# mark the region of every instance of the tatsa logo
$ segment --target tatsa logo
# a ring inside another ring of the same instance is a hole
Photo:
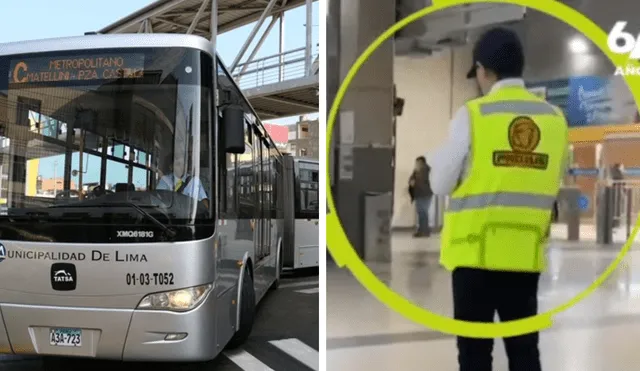
[[[630,57],[628,58],[637,60],[640,59],[640,34],[636,37],[625,30],[627,25],[627,21],[617,21],[609,33],[607,41],[608,47],[613,53],[620,54],[626,54]],[[640,75],[640,68],[630,64],[625,66],[616,66],[615,75]]]

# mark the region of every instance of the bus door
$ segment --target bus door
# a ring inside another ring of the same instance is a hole
[[[257,262],[264,257],[264,241],[263,210],[264,206],[263,193],[262,157],[262,148],[263,146],[261,138],[253,131],[253,141],[254,145],[253,160],[254,185],[256,206],[253,226],[254,224],[255,258]]]
[[[263,256],[268,256],[271,251],[272,243],[271,238],[272,234],[271,211],[272,205],[272,201],[270,165],[269,146],[265,141],[261,141],[262,151],[262,162],[261,166],[262,182],[262,191],[263,199],[262,216],[263,236],[262,245],[264,249]]]
[[[236,173],[238,188],[234,191],[238,193],[238,218],[236,228],[236,240],[242,240],[246,250],[255,250],[254,222],[256,205],[253,175],[253,156],[254,150],[248,139],[245,145],[245,153],[236,157]]]

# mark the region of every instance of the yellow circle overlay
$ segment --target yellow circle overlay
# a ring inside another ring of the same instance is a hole
[[[566,303],[545,313],[523,319],[498,323],[481,323],[462,321],[436,314],[416,305],[381,282],[359,257],[348,239],[337,214],[332,193],[327,191],[328,205],[326,222],[327,232],[327,246],[337,265],[349,269],[359,282],[379,300],[406,318],[430,328],[444,333],[473,338],[492,338],[517,336],[550,328],[553,324],[552,317],[570,308],[591,294],[612,274],[628,252],[640,226],[637,220],[631,235],[615,259],[607,268],[588,288]],[[347,74],[338,91],[329,113],[326,144],[327,154],[327,163],[329,163],[330,145],[332,134],[339,108],[350,84],[362,66],[378,47],[400,30],[411,23],[431,13],[458,5],[477,3],[503,3],[523,6],[546,13],[574,27],[599,47],[616,66],[627,66],[640,67],[639,63],[629,59],[628,55],[613,54],[607,47],[607,33],[578,11],[555,0],[434,0],[433,5],[416,12],[393,25],[377,38],[358,58]],[[640,84],[628,75],[623,76],[637,103],[640,99]],[[327,166],[326,189],[331,189],[330,173]]]

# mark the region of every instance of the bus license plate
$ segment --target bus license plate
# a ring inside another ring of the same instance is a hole
[[[66,328],[51,328],[50,331],[50,345],[53,346],[80,347],[82,344],[82,329]]]

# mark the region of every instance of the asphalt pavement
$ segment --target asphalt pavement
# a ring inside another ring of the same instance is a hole
[[[319,293],[318,268],[293,273],[286,273],[278,290],[271,290],[258,306],[257,316],[252,333],[248,341],[241,348],[231,351],[226,351],[211,362],[185,365],[171,364],[129,363],[76,359],[43,359],[38,357],[20,358],[9,356],[0,356],[0,371],[82,371],[99,369],[123,371],[148,369],[152,368],[156,371],[288,371],[317,371],[319,362]]]

